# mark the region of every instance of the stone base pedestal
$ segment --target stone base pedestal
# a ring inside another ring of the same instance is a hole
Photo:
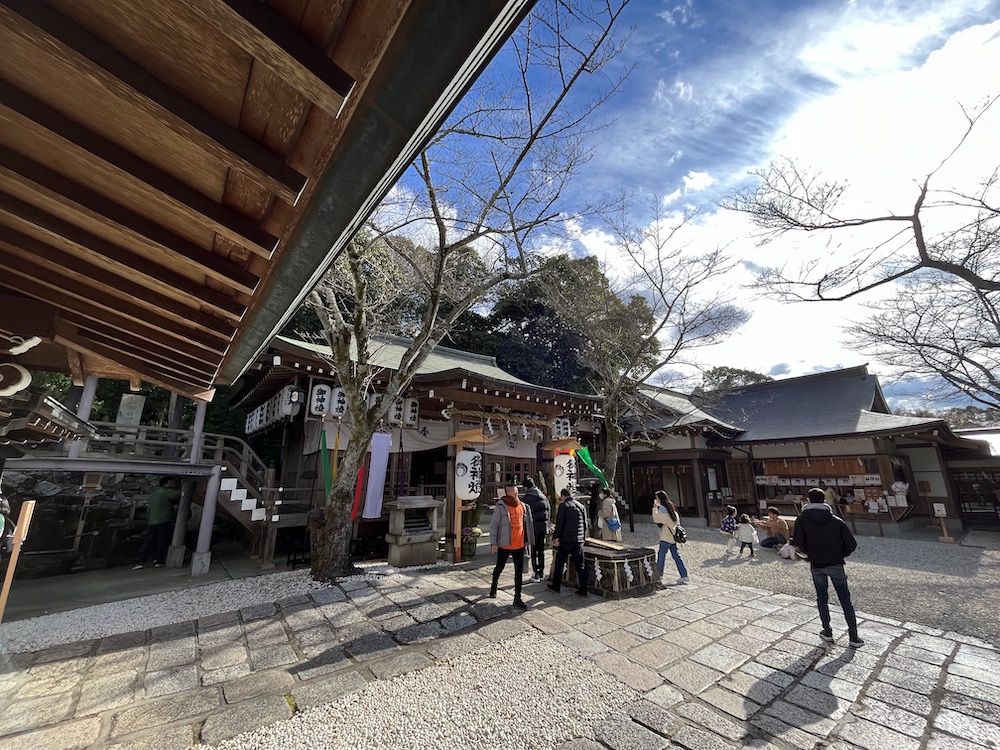
[[[437,562],[437,549],[438,545],[436,540],[407,544],[389,544],[388,551],[388,564],[395,567],[409,567],[433,564]]]
[[[202,553],[196,552],[192,554],[191,567],[191,576],[195,577],[209,574],[211,563],[211,551]]]
[[[171,545],[168,549],[165,567],[175,569],[181,569],[184,565],[184,560],[186,552],[186,545]]]

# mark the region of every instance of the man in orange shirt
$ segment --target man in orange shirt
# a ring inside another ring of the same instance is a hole
[[[523,610],[529,608],[521,596],[525,552],[530,549],[533,526],[531,511],[519,498],[517,486],[505,485],[503,499],[495,505],[490,529],[491,545],[491,552],[497,555],[497,561],[493,573],[489,598],[495,598],[499,579],[509,557],[513,558],[515,579],[514,606]]]

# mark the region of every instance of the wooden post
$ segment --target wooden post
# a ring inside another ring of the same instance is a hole
[[[26,539],[36,501],[25,501],[20,508],[19,515],[13,539],[13,549],[9,558],[7,570],[0,596],[0,622],[2,622],[11,585],[23,541]]]
[[[955,539],[950,536],[946,524],[946,518],[942,516],[940,519],[942,534],[939,538],[939,541],[949,543],[954,543]]]

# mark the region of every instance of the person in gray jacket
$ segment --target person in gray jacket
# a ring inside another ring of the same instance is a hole
[[[589,524],[585,507],[571,495],[570,491],[564,488],[560,493],[561,501],[557,511],[555,527],[553,535],[553,546],[556,550],[553,581],[547,587],[556,593],[560,592],[563,571],[568,558],[572,558],[577,574],[579,584],[576,594],[582,597],[588,596],[588,580],[582,550]]]
[[[533,522],[530,508],[520,501],[516,485],[508,485],[504,488],[505,496],[495,505],[490,529],[491,545],[491,552],[497,555],[497,561],[493,573],[489,597],[495,599],[500,576],[509,558],[513,558],[515,579],[514,606],[520,609],[529,609],[521,596],[525,551],[531,549],[533,532]]]
[[[533,573],[532,581],[540,584],[545,574],[545,543],[551,517],[549,500],[545,496],[536,486],[532,478],[528,477],[523,481],[526,490],[522,500],[530,509],[533,521],[533,533],[531,549],[531,558]]]

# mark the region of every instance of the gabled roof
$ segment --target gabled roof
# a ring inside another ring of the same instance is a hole
[[[641,384],[638,391],[651,402],[657,415],[642,419],[642,427],[649,431],[667,431],[674,428],[692,425],[713,427],[717,430],[732,434],[739,432],[739,428],[735,428],[695,405],[689,396],[670,390]]]
[[[733,392],[715,392],[702,397],[704,410],[743,431],[731,442],[744,443],[796,440],[908,431],[946,427],[942,420],[899,416],[890,414],[877,377],[864,366],[750,385]]]

